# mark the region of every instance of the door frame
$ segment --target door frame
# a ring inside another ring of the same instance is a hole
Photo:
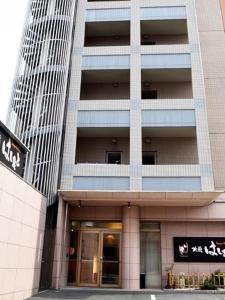
[[[99,277],[100,279],[99,272],[100,272],[99,269],[100,269],[99,258],[100,242],[101,244],[100,239],[101,239],[100,232],[96,230],[92,229],[94,230],[80,230],[79,233],[79,243],[78,260],[77,277],[77,285],[83,287],[98,287],[99,285]],[[80,280],[81,264],[82,258],[81,260],[82,250],[82,237],[83,233],[89,233],[98,234],[98,239],[97,260],[97,266],[98,270],[97,274],[97,283],[95,284],[89,284],[81,283]]]
[[[78,256],[77,263],[78,261],[77,276],[77,286],[80,287],[86,287],[107,288],[119,288],[121,285],[121,261],[122,245],[121,240],[122,242],[122,234],[121,230],[115,230],[102,228],[98,229],[94,228],[84,228],[79,230],[79,247]],[[98,252],[98,257],[97,261],[98,269],[98,273],[97,284],[89,284],[81,283],[80,280],[81,263],[82,239],[82,234],[85,233],[97,233],[99,237]],[[118,234],[120,243],[119,246],[119,276],[118,285],[108,284],[103,284],[101,283],[102,275],[102,270],[103,260],[101,259],[103,256],[103,239],[104,233]]]
[[[99,287],[106,288],[119,288],[121,285],[121,256],[122,252],[121,237],[122,236],[121,231],[109,230],[103,230],[105,229],[101,230],[101,234],[100,235],[101,241],[100,245],[101,249],[100,256],[102,259],[103,255],[103,238],[105,233],[114,234],[118,234],[119,236],[119,262],[118,260],[119,268],[119,277],[118,284],[102,284],[102,274],[103,264],[103,260],[100,261],[100,265],[99,282]]]

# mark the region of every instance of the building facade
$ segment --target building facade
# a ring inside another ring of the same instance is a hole
[[[31,147],[29,179],[32,183],[41,182],[49,189],[49,178],[55,181],[50,191],[54,194],[58,188],[59,202],[52,279],[52,287],[77,286],[110,287],[138,289],[142,279],[146,288],[158,288],[166,285],[166,271],[173,266],[179,272],[214,272],[217,268],[224,269],[223,254],[215,253],[221,260],[196,259],[185,261],[185,256],[177,259],[175,253],[175,238],[183,238],[185,247],[189,238],[207,237],[211,240],[224,237],[225,206],[223,193],[225,186],[224,134],[225,122],[225,52],[224,17],[225,3],[221,0],[190,0],[58,1],[31,1],[31,12],[36,11],[38,18],[32,17],[31,25],[32,32],[46,24],[45,35],[34,41],[30,32],[23,63],[24,68],[16,80],[14,94],[9,113],[9,124],[17,129],[16,134],[27,137]],[[59,22],[67,34],[65,40],[49,29],[54,22]],[[35,160],[44,165],[47,159],[55,168],[36,171]],[[46,76],[55,76],[58,71],[62,77],[62,85],[55,79],[49,84]],[[34,93],[28,80],[32,80],[37,94]],[[38,45],[44,45],[37,54],[34,50]],[[57,44],[63,49],[58,56]],[[26,58],[34,65],[32,69]],[[27,48],[33,51],[31,57]],[[57,128],[58,137],[53,134]],[[53,61],[49,71],[49,61]],[[44,111],[47,119],[42,118]],[[63,124],[66,132],[63,136]]]
[[[12,134],[4,124],[0,120],[0,223],[1,227],[0,234],[0,299],[26,299],[37,293],[39,289],[44,236],[45,226],[47,198],[24,180],[23,178],[25,159],[27,151],[26,147]]]

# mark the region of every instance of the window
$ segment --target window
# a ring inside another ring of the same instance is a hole
[[[156,163],[156,152],[150,151],[143,151],[142,156],[142,164],[145,165],[155,165]]]
[[[157,90],[142,90],[142,99],[157,99]]]
[[[109,164],[121,164],[122,152],[116,151],[118,152],[106,152],[106,162]]]

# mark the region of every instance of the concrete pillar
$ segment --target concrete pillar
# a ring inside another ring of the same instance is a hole
[[[127,206],[123,208],[123,224],[122,247],[122,258],[121,262],[122,264],[121,268],[122,284],[122,288],[127,289],[140,289],[140,232],[139,211],[139,207],[133,206],[129,208]]]
[[[69,240],[68,221],[68,207],[66,203],[64,201],[60,195],[59,199],[58,208],[57,224],[56,228],[55,245],[53,265],[52,282],[52,287],[58,289],[66,286],[67,284],[67,269],[68,263],[67,252]]]

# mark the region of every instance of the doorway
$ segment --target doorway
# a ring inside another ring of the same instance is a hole
[[[70,255],[69,264],[68,281],[68,285],[88,287],[120,287],[120,268],[121,246],[121,232],[110,229],[100,229],[95,227],[94,229],[82,228],[71,233],[71,241],[70,249],[74,249],[76,247],[71,247],[72,245],[77,245],[77,251],[72,251]]]
[[[141,241],[140,246],[141,260],[140,258],[141,266],[141,271],[143,278],[144,282],[143,284],[144,288],[161,288],[161,242],[160,223],[147,223],[143,222],[141,225]]]

